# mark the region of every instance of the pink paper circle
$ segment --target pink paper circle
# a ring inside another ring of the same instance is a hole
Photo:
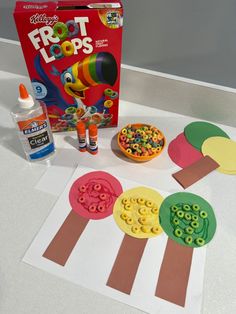
[[[168,149],[168,153],[172,161],[182,168],[189,166],[195,162],[201,159],[203,156],[201,153],[190,144],[188,142],[185,137],[184,133],[182,133],[176,137],[172,142],[170,142]]]
[[[69,200],[73,210],[81,216],[90,219],[96,220],[105,218],[113,213],[113,206],[117,198],[123,191],[122,187],[119,181],[114,177],[108,173],[101,171],[95,171],[84,175],[77,179],[73,184],[70,190],[69,195]],[[95,204],[96,206],[100,205],[105,206],[105,211],[99,212],[97,209],[95,212],[91,212],[87,209]],[[101,186],[101,191],[96,191],[96,186],[94,190],[94,186],[100,184]],[[86,186],[86,192],[81,192],[80,189],[81,186]],[[84,197],[84,203],[80,203],[78,200]],[[106,198],[104,201],[104,193]]]

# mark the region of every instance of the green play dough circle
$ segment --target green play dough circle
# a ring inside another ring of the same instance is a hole
[[[215,233],[216,227],[216,220],[213,209],[209,203],[205,200],[197,195],[191,193],[183,192],[179,192],[169,196],[162,202],[159,213],[159,219],[161,226],[167,235],[172,239],[178,243],[185,246],[196,248],[200,247],[210,242],[213,237]],[[183,205],[188,205],[192,208],[189,210],[185,210]],[[182,216],[182,212],[188,215],[186,220],[186,215]],[[189,213],[191,216],[191,220],[189,220]],[[178,207],[178,211],[175,211],[176,207]]]
[[[198,121],[199,122],[195,122],[191,123],[185,127],[184,132],[186,138],[188,142],[200,151],[203,143],[207,138],[218,136],[228,138],[230,137],[221,129],[217,126],[208,122]]]

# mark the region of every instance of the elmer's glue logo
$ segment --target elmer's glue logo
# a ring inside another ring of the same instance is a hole
[[[48,127],[47,126],[46,116],[47,115],[43,114],[42,115],[36,118],[25,121],[20,121],[19,120],[18,125],[20,129],[23,133],[24,135],[28,135],[33,133],[38,132]]]
[[[31,134],[39,131],[47,127],[47,122],[45,121],[35,121],[33,122],[25,129],[23,131],[24,134]]]

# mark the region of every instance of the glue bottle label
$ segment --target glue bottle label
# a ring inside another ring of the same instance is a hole
[[[40,159],[52,153],[55,149],[51,133],[49,129],[47,117],[45,113],[41,114],[41,115],[28,120],[20,121],[16,122],[18,123],[20,139],[24,147],[25,152],[29,157],[32,160]]]

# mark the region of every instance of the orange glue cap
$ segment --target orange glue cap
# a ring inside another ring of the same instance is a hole
[[[76,126],[78,134],[84,134],[86,131],[85,123],[81,121],[80,120],[77,124],[77,126]]]
[[[98,129],[96,124],[92,124],[90,125],[89,126],[89,136],[97,136],[98,132]]]
[[[29,95],[27,90],[24,84],[20,84],[19,87],[19,94],[20,94],[18,98],[18,102],[21,108],[25,109],[29,109],[33,107],[34,105],[34,101],[31,95]]]
[[[28,92],[25,86],[23,85],[25,84],[20,84],[19,87],[20,98],[23,99],[27,99],[29,96]]]

